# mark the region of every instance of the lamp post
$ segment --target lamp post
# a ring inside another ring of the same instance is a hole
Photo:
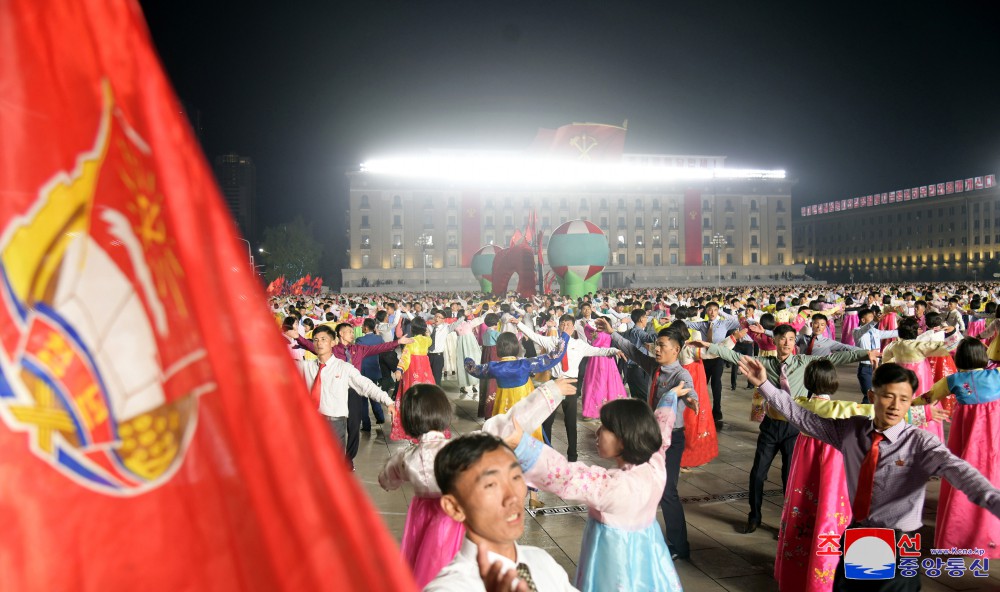
[[[711,240],[712,245],[715,247],[718,270],[718,289],[721,293],[721,250],[726,244],[726,238],[720,234],[715,234]]]
[[[245,239],[241,238],[237,239],[247,244],[249,260],[251,267],[254,267],[254,258],[252,253],[252,249],[249,241]]]
[[[416,244],[421,248],[422,268],[423,277],[422,284],[426,290],[426,257],[425,250],[427,246],[433,246],[433,238],[431,235],[423,234],[419,236]]]

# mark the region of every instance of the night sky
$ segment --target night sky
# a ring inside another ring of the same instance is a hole
[[[302,214],[321,221],[328,253],[345,248],[332,238],[342,234],[347,187],[343,172],[370,157],[406,149],[490,147],[515,150],[529,145],[538,127],[556,127],[576,120],[618,124],[628,118],[627,152],[727,155],[729,165],[786,169],[798,182],[792,194],[795,206],[1000,171],[1000,40],[993,2],[860,3],[851,7],[821,3],[561,1],[508,2],[450,1],[263,2],[146,0],[141,2],[160,56],[180,98],[201,111],[204,149],[209,157],[232,150],[256,160],[260,219],[272,224]],[[323,265],[330,276],[342,263],[329,255]]]

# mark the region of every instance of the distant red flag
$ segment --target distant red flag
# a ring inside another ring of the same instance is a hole
[[[510,246],[512,247],[518,244],[524,240],[524,237],[519,229],[515,229],[514,233],[510,241]]]
[[[0,480],[0,590],[414,590],[394,544],[325,427],[281,341],[232,220],[155,55],[137,2],[128,0],[8,0],[0,3],[0,256]]]
[[[533,209],[529,214],[524,234],[525,240],[528,244],[532,244],[535,238],[536,230],[536,216]]]

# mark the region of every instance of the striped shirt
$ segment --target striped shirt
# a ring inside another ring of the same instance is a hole
[[[880,444],[869,516],[859,523],[864,526],[890,528],[911,532],[921,528],[926,485],[930,476],[943,476],[954,487],[960,490],[973,502],[1000,517],[1000,492],[980,473],[965,461],[951,453],[936,436],[902,421],[883,432],[884,439]],[[850,499],[853,506],[862,464],[871,446],[874,423],[870,417],[859,416],[843,419],[826,419],[806,410],[795,403],[789,393],[766,381],[760,388],[760,393],[796,427],[831,445],[842,453]]]

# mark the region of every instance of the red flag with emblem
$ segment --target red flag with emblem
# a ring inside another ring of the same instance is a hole
[[[413,590],[414,584],[388,534],[321,419],[276,329],[227,209],[155,55],[137,2],[125,0],[8,0],[0,4],[0,277],[0,517],[0,590]]]

